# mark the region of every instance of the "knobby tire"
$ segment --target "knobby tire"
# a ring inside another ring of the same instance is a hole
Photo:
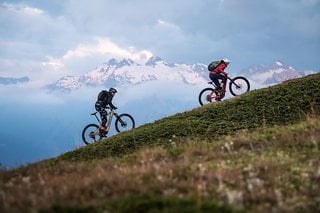
[[[230,93],[234,96],[242,95],[250,90],[250,84],[248,80],[245,77],[240,76],[233,78],[229,83],[229,87]],[[236,84],[240,86],[238,88],[236,85]]]
[[[208,99],[207,101],[207,96],[211,94],[213,94],[211,93],[215,90],[212,88],[206,88],[202,90],[199,95],[198,99],[201,106],[208,103],[213,103],[211,102],[216,101],[214,99],[209,101]]]
[[[135,122],[133,118],[130,114],[120,114],[117,118],[115,122],[115,128],[117,132],[121,132],[135,128]]]
[[[85,144],[88,145],[92,143],[101,139],[102,138],[98,135],[93,135],[98,138],[95,141],[95,139],[90,137],[90,132],[93,132],[99,129],[99,126],[96,124],[89,124],[83,129],[82,134],[82,139]]]

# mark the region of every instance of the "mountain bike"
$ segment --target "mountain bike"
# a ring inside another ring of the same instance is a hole
[[[231,93],[233,96],[237,96],[245,93],[249,91],[250,89],[250,84],[248,80],[245,77],[239,76],[232,79],[228,76],[227,75],[227,80],[222,90],[219,90],[221,91],[215,89],[215,85],[212,81],[207,83],[210,84],[214,87],[212,88],[206,88],[201,91],[198,98],[201,106],[205,104],[214,102],[215,101],[219,101],[225,96],[226,90],[227,81],[229,80],[229,89]]]
[[[116,118],[115,123],[115,128],[117,132],[121,132],[135,128],[135,122],[133,118],[130,114],[126,114],[126,113],[118,115],[115,111],[115,109],[111,109],[111,110],[108,114],[108,120],[106,126],[106,130],[101,130],[101,122],[98,116],[97,115],[98,112],[91,113],[91,115],[95,116],[99,124],[89,124],[83,129],[82,134],[82,138],[84,143],[88,145],[89,144],[93,143],[102,139],[107,136],[109,130],[111,125],[112,120],[114,117]]]

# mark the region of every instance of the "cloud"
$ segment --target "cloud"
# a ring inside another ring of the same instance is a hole
[[[93,42],[88,44],[79,44],[75,49],[71,50],[70,50],[63,56],[63,60],[66,60],[74,58],[82,58],[87,57],[91,55],[99,54],[107,56],[112,56],[118,58],[130,58],[138,61],[145,60],[151,57],[152,55],[151,51],[146,50],[136,51],[134,47],[126,48],[122,48],[113,42],[108,38],[104,38],[98,37],[99,38],[95,38]]]
[[[48,58],[53,57],[62,53],[75,42],[76,42],[79,38],[68,21],[62,17],[51,17],[45,10],[32,6],[20,3],[0,3],[0,68],[0,75],[9,76],[22,76],[27,75],[30,77],[35,74],[35,77],[45,70],[42,70],[42,62]]]
[[[175,30],[180,30],[179,26],[175,25],[177,24],[171,23],[160,19],[159,18],[157,22],[159,26]]]
[[[256,63],[269,63],[274,59],[280,58],[296,67],[309,65],[308,69],[312,69],[319,64],[316,55],[320,54],[319,40],[320,30],[319,0],[266,1],[236,0],[206,0],[200,1],[166,0],[162,1],[124,0],[120,2],[115,0],[97,0],[90,2],[83,0],[53,0],[49,2],[36,0],[24,1],[17,0],[0,3],[0,75],[9,76],[11,72],[18,76],[31,74],[36,78],[49,76],[46,79],[64,75],[76,75],[87,71],[113,57],[120,58],[129,57],[139,61],[152,55],[157,55],[171,62],[206,63],[216,57],[228,56],[234,60],[233,64],[238,70]]]
[[[47,61],[42,62],[42,65],[49,69],[51,68],[54,70],[64,70],[69,75],[80,75],[89,70],[111,58],[116,58],[120,60],[124,58],[129,58],[134,60],[137,62],[144,62],[152,56],[154,56],[152,52],[148,50],[137,50],[134,46],[126,47],[121,47],[117,44],[108,38],[104,37],[97,37],[89,41],[78,44],[77,46],[65,52],[62,56],[57,58],[49,57]]]
[[[38,16],[44,14],[44,11],[38,8],[32,7],[22,4],[12,4],[5,2],[6,3],[2,3],[1,6],[2,7],[7,10],[13,12],[27,15],[32,16]]]

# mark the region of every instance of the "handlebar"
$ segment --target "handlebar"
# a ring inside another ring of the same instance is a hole
[[[115,108],[106,107],[105,109],[111,109],[111,111],[115,111],[117,109]],[[95,116],[97,116],[95,115],[99,112],[97,111],[93,113],[90,114]]]
[[[108,106],[104,109],[116,110],[118,108],[112,108]]]

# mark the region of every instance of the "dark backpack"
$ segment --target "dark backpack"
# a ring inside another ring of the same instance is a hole
[[[103,91],[99,92],[98,97],[99,98],[96,100],[101,101],[106,100],[104,99],[108,96],[108,92],[105,90],[101,90]]]
[[[219,65],[214,61],[212,62],[208,65],[208,70],[211,71],[212,71]]]

